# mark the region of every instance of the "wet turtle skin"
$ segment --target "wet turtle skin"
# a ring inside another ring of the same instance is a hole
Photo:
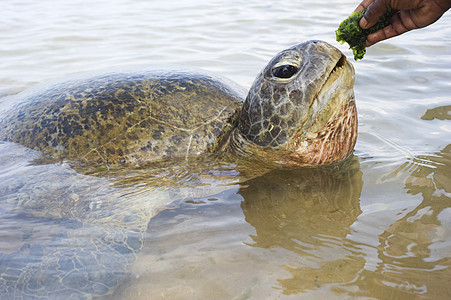
[[[132,73],[115,73],[61,84],[26,95],[23,99],[17,99],[18,104],[0,118],[0,139],[18,143],[60,159],[73,159],[102,164],[142,165],[150,161],[202,153],[214,147],[236,109],[241,106],[242,95],[223,80],[206,74],[189,71],[149,71]]]

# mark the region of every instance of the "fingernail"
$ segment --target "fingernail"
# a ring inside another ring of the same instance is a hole
[[[360,24],[359,24],[362,29],[366,29],[366,28],[368,24],[368,22],[365,17],[362,17],[360,21]]]

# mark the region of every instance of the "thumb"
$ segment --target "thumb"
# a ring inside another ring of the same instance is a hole
[[[371,27],[376,24],[380,17],[387,11],[390,6],[389,5],[389,0],[376,0],[370,5],[369,5],[361,20],[359,24],[362,29],[367,29]]]

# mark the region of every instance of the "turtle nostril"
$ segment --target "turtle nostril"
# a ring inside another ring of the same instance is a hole
[[[284,65],[277,67],[272,70],[272,74],[274,77],[281,78],[289,78],[291,77],[298,72],[299,68],[295,66],[291,65]]]

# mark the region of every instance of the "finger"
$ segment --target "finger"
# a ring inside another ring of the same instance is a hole
[[[391,20],[391,24],[380,30],[372,34],[368,35],[366,45],[368,47],[376,43],[402,34],[413,29],[417,29],[417,26],[412,25],[410,17],[408,13],[398,14],[394,15]]]
[[[376,24],[380,17],[386,12],[389,7],[389,0],[375,0],[374,2],[369,5],[366,11],[359,24],[362,29],[367,29],[371,27]]]
[[[374,0],[363,0],[359,5],[354,11],[354,12],[359,11],[361,11],[367,9],[370,4],[374,2]]]

